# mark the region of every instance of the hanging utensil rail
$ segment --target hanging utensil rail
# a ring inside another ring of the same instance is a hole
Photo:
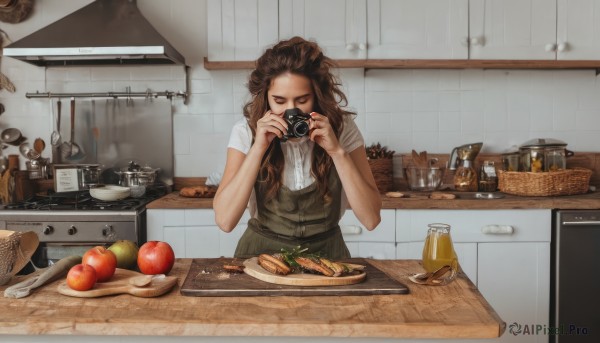
[[[183,97],[185,102],[187,99],[187,93],[180,91],[172,91],[154,92],[150,91],[144,92],[95,92],[73,93],[64,93],[42,92],[37,91],[34,93],[29,92],[25,94],[27,98],[73,98],[71,97],[80,98],[131,98],[136,97],[153,98],[164,97],[171,99],[174,97]]]

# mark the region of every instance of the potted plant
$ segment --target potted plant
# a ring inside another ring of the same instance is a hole
[[[377,186],[380,193],[384,193],[392,190],[393,184],[393,156],[396,151],[390,150],[385,146],[381,146],[380,142],[366,147],[366,151],[368,162],[374,177]]]

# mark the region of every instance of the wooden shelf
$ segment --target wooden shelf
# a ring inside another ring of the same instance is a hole
[[[393,59],[364,59],[360,60],[335,60],[339,68],[391,69],[600,69],[600,60],[580,60],[574,61],[538,60],[425,60]],[[205,56],[204,61],[204,69],[211,70],[254,69],[255,61],[209,61]]]

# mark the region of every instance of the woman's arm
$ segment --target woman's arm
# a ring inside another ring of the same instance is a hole
[[[215,212],[215,220],[218,226],[225,232],[231,232],[240,219],[247,206],[258,171],[261,158],[252,158],[252,148],[247,155],[238,150],[228,147],[226,164],[222,178],[213,201],[213,208]]]
[[[367,161],[366,152],[364,147],[360,147],[349,153],[345,152],[340,146],[340,149],[334,153],[330,154],[335,165],[350,205],[353,211],[362,224],[369,230],[373,230],[381,221],[380,213],[382,204],[380,195],[370,168]]]
[[[380,212],[382,203],[377,187],[370,168],[367,161],[366,152],[364,146],[357,148],[350,152],[345,151],[336,137],[330,124],[327,117],[312,111],[310,125],[312,130],[310,136],[310,138],[322,147],[331,157],[335,165],[350,205],[355,214],[359,220],[368,230],[372,230],[378,225],[381,220]]]
[[[282,118],[277,115],[267,111],[263,117],[258,121],[255,140],[247,154],[232,148],[228,148],[226,164],[222,179],[217,190],[213,203],[213,208],[215,212],[215,219],[218,226],[225,232],[231,232],[236,226],[247,207],[260,167],[263,156],[272,140],[276,137],[281,138],[283,134],[287,133],[287,124]]]

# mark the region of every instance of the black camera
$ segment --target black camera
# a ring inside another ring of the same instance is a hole
[[[285,111],[283,116],[284,120],[288,123],[288,127],[287,134],[283,136],[282,140],[285,142],[289,138],[306,136],[309,132],[309,126],[308,119],[311,119],[310,114],[304,113],[298,108],[293,108]]]

